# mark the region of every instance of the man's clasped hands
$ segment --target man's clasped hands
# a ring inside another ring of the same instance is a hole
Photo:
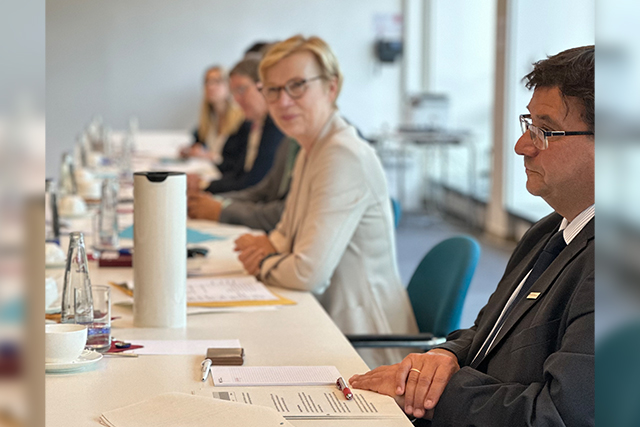
[[[349,381],[353,388],[369,390],[394,397],[400,406],[404,408],[405,413],[414,417],[432,419],[434,409],[452,375],[460,369],[457,358],[453,353],[443,349],[434,349],[420,355],[416,353],[408,355],[401,363],[387,366],[381,366],[362,375],[353,375]]]

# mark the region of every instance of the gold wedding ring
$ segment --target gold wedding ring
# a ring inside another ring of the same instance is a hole
[[[410,371],[413,371],[418,373],[419,375],[421,372],[421,371],[415,368],[411,368]]]

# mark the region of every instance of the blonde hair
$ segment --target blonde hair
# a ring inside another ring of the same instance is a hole
[[[225,101],[225,110],[218,118],[218,133],[224,135],[230,135],[236,132],[244,120],[244,114],[242,110],[237,104],[230,93]],[[198,128],[198,139],[204,142],[210,129],[214,124],[211,116],[214,111],[212,106],[209,102],[207,98],[206,90],[204,90],[201,104]],[[203,84],[206,85],[207,76],[213,71],[218,71],[223,79],[228,85],[228,75],[225,69],[221,66],[215,65],[207,69],[204,74]]]
[[[343,76],[341,72],[337,58],[327,43],[317,36],[313,36],[306,38],[301,35],[296,35],[284,41],[276,43],[266,52],[264,57],[260,63],[259,70],[260,80],[264,82],[265,74],[268,69],[276,64],[283,59],[295,53],[307,51],[313,54],[320,68],[320,72],[322,76],[329,80],[335,78],[337,82],[336,100],[340,92],[343,81]]]

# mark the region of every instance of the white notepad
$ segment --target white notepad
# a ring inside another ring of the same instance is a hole
[[[274,427],[291,427],[293,426],[274,410],[263,406],[250,406],[238,403],[179,393],[169,393],[159,395],[141,402],[103,413],[100,418],[100,424],[109,427],[139,427],[143,426],[166,427],[208,427],[215,425],[234,427],[253,427],[257,426]]]
[[[204,357],[208,348],[241,348],[240,340],[234,339],[231,340],[132,340],[132,344],[141,345],[144,347],[132,351],[141,355],[201,355]]]
[[[251,367],[239,366],[235,367],[221,366],[216,366],[211,368],[211,373],[215,386],[263,386],[286,385],[322,385],[335,384],[340,374],[335,366],[271,366]]]

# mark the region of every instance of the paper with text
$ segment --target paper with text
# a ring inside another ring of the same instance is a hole
[[[208,302],[260,301],[268,301],[277,300],[278,298],[253,276],[238,276],[238,277],[196,278],[191,278],[187,279],[187,299],[189,303]]]
[[[234,367],[216,366],[212,368],[211,373],[215,386],[262,386],[285,385],[320,385],[335,384],[337,379],[341,375],[335,366],[260,366],[256,367],[242,366]]]
[[[212,397],[216,399],[268,407],[275,410],[285,418],[290,419],[335,418],[391,418],[404,416],[392,398],[365,391],[356,391],[352,400],[346,400],[343,394],[335,387],[325,386],[317,387],[284,387],[236,388],[232,390],[222,391],[207,389],[197,390],[194,394]]]

